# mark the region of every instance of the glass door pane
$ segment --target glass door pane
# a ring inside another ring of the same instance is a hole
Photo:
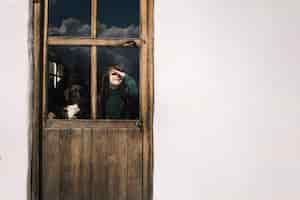
[[[90,118],[90,47],[64,46],[49,46],[48,53],[48,118],[53,119],[86,119]]]
[[[91,0],[49,0],[49,5],[48,28],[48,35],[51,36],[90,36],[91,12]]]
[[[97,23],[97,37],[106,38],[139,38],[139,16],[140,15],[139,8],[140,4],[139,0],[98,0]]]
[[[97,50],[97,79],[98,83],[97,106],[97,118],[104,119],[139,119],[139,48],[135,47],[128,47],[124,48],[120,47],[98,47]]]

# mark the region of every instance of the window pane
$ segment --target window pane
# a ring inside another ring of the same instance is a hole
[[[77,47],[53,46],[49,46],[48,51],[48,118],[65,119],[86,119],[90,118],[90,47]]]
[[[105,38],[139,38],[139,0],[98,0],[97,27],[97,36]]]
[[[48,36],[90,36],[91,10],[91,0],[71,0],[73,1],[65,0],[49,0],[49,7]]]
[[[97,118],[108,119],[138,119],[139,115],[139,49],[135,47],[122,48],[112,47],[97,47],[97,75],[98,83],[97,106]]]

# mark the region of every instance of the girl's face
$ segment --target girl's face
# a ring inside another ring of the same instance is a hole
[[[122,82],[122,76],[121,76],[119,71],[115,69],[111,69],[109,72],[109,79],[111,88],[114,89],[118,88]]]

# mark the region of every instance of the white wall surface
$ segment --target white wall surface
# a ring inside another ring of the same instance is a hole
[[[27,1],[11,0],[0,0],[0,23],[1,27],[0,36],[0,109],[1,113],[0,118],[0,200],[26,200],[28,162],[28,144],[29,98],[29,79],[30,71],[27,41],[28,35],[29,10]]]
[[[154,200],[296,200],[300,199],[300,76],[300,39],[300,2],[296,0],[246,0],[242,1],[232,0],[223,1],[219,0],[166,0],[155,2],[155,131],[154,135],[155,155]],[[27,1],[1,0],[0,15],[0,23],[2,27],[0,34],[1,75],[0,84],[1,97],[0,102],[1,115],[0,122],[0,200],[19,200],[26,199],[26,181],[28,162],[28,127],[29,77],[30,77],[27,40],[29,10]]]

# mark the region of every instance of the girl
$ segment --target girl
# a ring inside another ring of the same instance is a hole
[[[134,119],[138,118],[139,99],[138,90],[136,83],[133,78],[128,75],[124,70],[124,69],[117,64],[109,65],[108,68],[104,74],[102,79],[102,83],[100,91],[100,102],[98,108],[100,109],[98,113],[99,113],[98,118],[113,119]]]

